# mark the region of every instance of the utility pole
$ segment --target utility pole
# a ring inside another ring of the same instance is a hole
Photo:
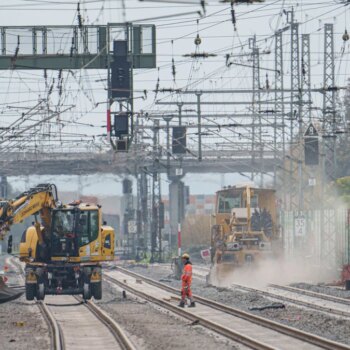
[[[182,124],[182,111],[183,103],[179,102],[178,104],[177,102],[178,110],[179,126],[183,125]]]
[[[166,156],[167,172],[168,177],[170,174],[170,135],[170,122],[173,118],[173,116],[163,116],[163,118],[166,123]]]
[[[197,105],[198,123],[198,160],[201,161],[202,159],[202,140],[201,121],[201,94],[200,92],[196,94],[197,98]],[[180,121],[180,118],[179,119]]]
[[[158,247],[158,260],[160,260],[161,256],[162,245],[161,240],[161,231],[159,223],[159,210],[161,198],[160,187],[160,183],[159,162],[160,158],[159,149],[159,120],[155,119],[153,121],[153,149],[152,182],[152,214],[151,237],[151,257],[150,261],[151,263],[155,262],[157,249]]]
[[[295,174],[295,167],[294,163],[298,162],[298,175],[299,181],[301,181],[300,176],[302,176],[302,167],[299,161],[299,157],[294,157],[294,152],[295,148],[294,143],[294,137],[295,121],[298,121],[299,133],[300,135],[301,111],[300,79],[300,65],[299,42],[299,24],[295,20],[294,8],[287,13],[288,21],[291,31],[291,67],[290,65],[291,73],[291,85],[290,108],[290,171],[289,176],[290,190],[289,188],[290,195],[289,206],[291,210],[297,207],[300,211],[301,198],[300,185],[298,191],[296,187]],[[299,205],[296,204],[295,193],[298,193],[298,201]],[[294,105],[299,105],[297,110]]]
[[[282,143],[282,168],[284,168],[285,156],[285,110],[283,102],[284,100],[284,80],[283,57],[283,33],[281,30],[275,33],[275,114],[274,121],[275,125],[274,132],[274,158],[275,162],[274,173],[274,188],[276,188],[277,176],[276,166],[278,149],[277,148],[277,139],[280,138]],[[285,207],[286,203],[286,183],[285,179],[286,177],[284,171],[282,171],[281,182],[282,182],[283,204]],[[281,122],[282,126],[280,135],[277,134],[278,127],[277,126],[277,118],[279,112],[281,115]]]
[[[336,106],[335,99],[336,95],[335,86],[335,77],[334,54],[333,29],[333,24],[325,24],[324,31],[324,87],[323,110],[323,121],[322,125],[323,133],[323,139],[325,159],[325,167],[326,171],[325,176],[325,180],[334,180],[336,175],[335,146],[336,132]]]
[[[301,67],[302,79],[301,84],[302,106],[302,123],[309,125],[312,123],[311,109],[312,105],[311,90],[311,82],[310,41],[310,34],[302,34]],[[314,173],[315,169],[310,167],[309,165],[307,169],[305,165],[304,169],[307,174],[304,174],[303,180],[308,181],[310,177],[314,177]],[[300,152],[300,156],[299,161],[304,161],[303,152],[305,146],[304,139],[300,134],[301,139]],[[303,208],[311,209],[310,202],[310,196],[303,196],[303,201],[304,203]],[[311,188],[307,185],[300,189],[304,194],[304,188]]]
[[[304,122],[306,121],[311,124],[311,106],[312,102],[311,95],[311,79],[310,46],[310,34],[302,34],[302,53],[301,62],[302,82],[301,86],[302,88],[302,99],[303,103],[302,114],[302,118]]]
[[[321,245],[320,263],[336,263],[332,254],[334,254],[336,226],[334,214],[329,205],[327,193],[327,186],[329,181],[334,181],[336,174],[335,148],[336,146],[336,115],[335,92],[335,76],[334,55],[333,24],[325,24],[324,29],[324,81],[323,112],[322,135],[322,182],[321,186],[322,196],[321,202],[322,208]]]
[[[262,145],[261,115],[260,114],[261,105],[260,80],[260,68],[259,49],[256,43],[256,36],[249,39],[249,47],[252,51],[252,55],[253,67],[252,65],[253,73],[253,83],[252,81],[253,88],[253,92],[252,107],[254,116],[252,123],[253,124],[252,131],[252,144],[251,148],[253,169],[255,166],[255,157],[256,135],[256,131],[255,127],[256,123],[256,118],[255,116],[257,113],[258,117],[259,144],[260,150],[260,161],[262,161],[262,155],[261,151]],[[263,172],[261,168],[260,184],[262,188],[263,182]],[[254,181],[254,172],[252,172],[252,178]],[[262,163],[261,166],[262,169]]]

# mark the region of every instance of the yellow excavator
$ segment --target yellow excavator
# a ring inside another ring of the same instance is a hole
[[[23,233],[19,248],[20,261],[25,262],[25,292],[27,300],[43,300],[48,295],[71,294],[69,295],[81,294],[85,300],[91,299],[92,295],[97,300],[102,298],[102,261],[114,260],[114,232],[113,228],[102,223],[102,211],[100,205],[88,204],[77,201],[64,205],[57,200],[57,187],[52,184],[41,184],[21,194],[12,200],[0,200],[0,238],[4,238],[12,226],[31,216],[35,219],[32,226],[26,229]],[[12,236],[9,236],[8,252],[11,254]]]

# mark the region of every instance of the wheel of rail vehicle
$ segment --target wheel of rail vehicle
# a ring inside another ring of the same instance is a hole
[[[36,295],[36,284],[28,284],[28,282],[25,286],[25,288],[26,300],[30,301],[33,300]]]
[[[91,286],[91,293],[94,298],[94,299],[99,300],[103,299],[102,298],[102,282],[98,282],[96,283],[92,283]]]
[[[86,283],[86,281],[83,286],[83,299],[86,300],[90,300],[91,298],[91,287],[90,283]]]
[[[43,282],[39,283],[38,283],[37,289],[37,293],[36,296],[37,300],[44,300],[45,298],[45,287]]]

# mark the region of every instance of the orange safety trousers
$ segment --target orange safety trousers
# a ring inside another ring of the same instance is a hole
[[[188,263],[184,265],[183,271],[181,279],[182,279],[182,283],[181,296],[182,300],[184,300],[187,298],[185,297],[192,298],[191,284],[192,282],[192,265],[189,263]]]

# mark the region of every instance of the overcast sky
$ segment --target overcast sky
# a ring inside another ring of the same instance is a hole
[[[349,8],[340,1],[312,0],[295,1],[289,0],[268,0],[260,4],[235,6],[236,32],[233,27],[229,4],[223,4],[213,0],[207,5],[204,18],[193,12],[203,10],[195,1],[186,1],[192,5],[130,0],[80,0],[81,15],[85,24],[105,24],[109,22],[120,22],[159,17],[146,23],[157,24],[157,69],[136,71],[134,79],[137,99],[135,103],[136,110],[153,111],[161,109],[155,104],[156,100],[178,101],[179,97],[152,93],[159,79],[159,88],[183,88],[187,86],[198,89],[251,88],[252,74],[250,64],[248,41],[253,35],[257,36],[259,48],[262,53],[261,66],[267,69],[261,72],[262,88],[267,80],[273,85],[274,43],[271,37],[275,31],[287,25],[286,13],[294,5],[296,20],[301,23],[300,33],[311,33],[312,69],[312,87],[322,87],[323,33],[324,23],[333,23],[335,33],[336,85],[345,86],[349,71],[349,42],[342,41],[342,35],[350,22]],[[83,134],[84,143],[77,140],[76,148],[87,144],[94,150],[96,140],[103,140],[105,131],[106,71],[83,70],[73,76],[68,72],[63,72],[65,106],[76,105],[70,111],[61,116],[65,131],[74,134]],[[41,98],[47,96],[49,86],[54,85],[51,101],[53,108],[59,99],[57,72],[49,72],[45,82],[43,71],[2,71],[0,75],[0,93],[3,101],[0,105],[0,114],[3,125],[8,125],[23,112],[23,108],[34,105]],[[63,0],[0,0],[0,23],[4,26],[63,25],[74,25],[78,24],[77,1]],[[245,181],[245,177],[229,174],[224,176],[209,174],[205,175],[187,175],[184,181],[191,186],[191,193],[213,193],[223,184],[234,184],[238,181]],[[120,194],[120,178],[107,175],[81,179],[83,193]],[[79,182],[78,178],[52,177],[10,180],[22,190],[28,182],[32,185],[42,181],[56,182],[61,190],[77,190]],[[249,113],[249,106],[206,106],[202,113]],[[216,53],[215,58],[193,60],[182,56],[196,51],[194,40],[197,34],[201,37],[201,45],[196,49],[200,52]],[[289,84],[290,65],[289,32],[284,35],[285,43],[285,82]],[[232,96],[208,96],[209,101],[232,100]],[[233,54],[235,64],[226,67],[226,54]],[[322,94],[314,94],[313,99],[315,106],[322,103]],[[66,37],[66,42],[56,43],[58,49],[68,46],[71,39]],[[176,77],[172,76],[172,58],[176,66]],[[184,96],[180,101],[192,101],[194,96]],[[252,97],[247,94],[239,97],[248,102]],[[168,185],[164,177],[162,184],[165,193]],[[160,18],[167,15],[185,14],[177,17]],[[163,108],[162,112],[172,112],[173,107]],[[16,46],[16,36],[13,36],[13,50]],[[194,135],[189,140],[190,144],[196,142]],[[264,98],[274,98],[264,91]],[[63,131],[56,124],[52,130]],[[315,111],[315,118],[319,118],[319,112]],[[144,94],[142,90],[147,90],[147,98]]]

